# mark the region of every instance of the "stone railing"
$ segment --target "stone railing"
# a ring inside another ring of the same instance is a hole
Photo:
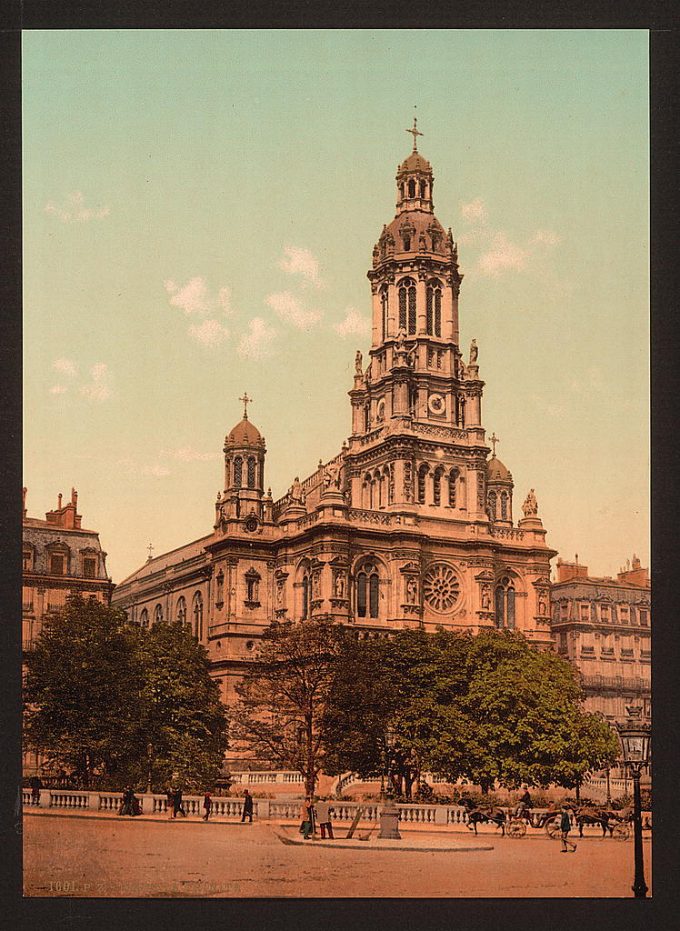
[[[497,528],[491,527],[490,532],[491,536],[496,538],[521,541],[525,536],[525,531],[517,529],[503,528]]]
[[[303,775],[296,771],[243,771],[241,772],[231,772],[230,777],[233,784],[288,784],[303,783],[304,779]]]

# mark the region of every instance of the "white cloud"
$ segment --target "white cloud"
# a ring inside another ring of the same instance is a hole
[[[88,384],[81,385],[80,389],[80,393],[91,401],[100,402],[107,400],[113,394],[108,384],[108,364],[103,363],[98,363],[91,367],[90,374],[92,381]]]
[[[284,256],[279,260],[278,265],[283,270],[292,275],[300,275],[305,282],[312,284],[318,288],[322,288],[324,284],[320,276],[319,269],[319,263],[316,257],[307,249],[290,246],[284,246]]]
[[[77,367],[73,361],[65,358],[60,358],[53,361],[53,368],[61,373],[70,377],[75,377],[77,373]]]
[[[208,453],[197,451],[190,446],[186,446],[172,450],[161,450],[160,455],[180,461],[184,462],[203,461],[211,461],[221,459],[221,453],[206,452]]]
[[[57,395],[64,394],[67,390],[66,386],[60,385],[55,385],[49,388],[49,393]]]
[[[155,465],[151,466],[147,466],[142,468],[142,474],[157,477],[164,477],[170,475],[171,471],[167,467],[160,465]]]
[[[67,197],[62,205],[49,200],[44,209],[47,214],[55,216],[64,223],[75,222],[86,222],[92,219],[102,219],[110,215],[110,208],[106,206],[96,209],[86,207],[83,193],[79,191],[74,191]]]
[[[493,237],[490,250],[485,253],[479,258],[478,265],[480,270],[486,275],[497,276],[501,271],[514,270],[518,271],[524,269],[529,254],[527,250],[509,241],[504,232],[497,232]]]
[[[485,205],[481,198],[478,197],[468,203],[461,203],[460,209],[462,215],[466,220],[473,221],[484,221],[487,216],[487,210]]]
[[[231,306],[231,289],[225,285],[218,291],[218,303],[222,310],[225,316],[231,316],[233,312]]]
[[[271,355],[273,342],[276,336],[276,331],[261,318],[256,317],[250,320],[247,333],[243,334],[239,343],[237,351],[241,357],[253,360],[259,360]]]
[[[207,283],[203,277],[198,276],[189,280],[183,287],[179,288],[174,281],[168,280],[164,283],[167,292],[172,295],[170,301],[171,305],[182,309],[188,315],[209,313],[212,306],[209,295]]]
[[[207,347],[212,348],[219,346],[229,337],[229,332],[219,321],[212,319],[203,321],[200,325],[191,325],[188,332],[191,338]]]
[[[299,329],[308,329],[318,323],[322,315],[318,310],[306,310],[299,300],[289,291],[268,294],[266,302],[282,320]]]
[[[561,242],[561,238],[554,231],[548,230],[537,230],[536,232],[529,241],[529,245],[544,245],[549,247],[553,247]]]
[[[333,328],[341,337],[346,338],[351,336],[364,337],[370,334],[371,330],[371,322],[367,317],[361,314],[354,307],[347,307],[346,314],[344,320],[340,323],[334,324]]]

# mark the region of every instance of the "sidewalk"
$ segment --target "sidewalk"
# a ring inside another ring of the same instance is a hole
[[[362,840],[361,836],[352,838],[340,837],[322,840],[314,836],[306,842],[294,828],[289,830],[294,833],[277,828],[274,832],[285,845],[344,848],[377,851],[394,850],[398,851],[447,852],[489,851],[494,849],[494,845],[477,842],[456,841],[439,836],[419,837],[404,837],[402,830],[402,840],[380,839],[375,831],[367,840]],[[359,831],[360,835],[367,832]]]

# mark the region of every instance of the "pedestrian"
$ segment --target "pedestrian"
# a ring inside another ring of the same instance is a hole
[[[244,794],[243,807],[242,812],[241,823],[245,822],[247,817],[251,825],[253,821],[253,799],[248,789],[245,789]]]
[[[184,817],[188,816],[183,806],[183,802],[182,789],[178,787],[175,791],[174,798],[174,809],[173,818],[179,813]]]
[[[36,774],[30,778],[29,784],[31,791],[31,800],[32,804],[39,807],[40,805],[40,794],[42,787],[42,782],[39,776]]]
[[[577,845],[569,840],[568,835],[571,829],[571,821],[569,809],[566,805],[563,805],[561,811],[560,826],[562,845],[561,852],[575,852]]]
[[[303,834],[303,839],[308,840],[313,829],[313,825],[312,804],[310,799],[305,799],[301,805],[300,810],[301,825],[300,826],[299,832]]]
[[[173,787],[168,787],[166,792],[167,802],[168,820],[172,820],[175,816],[175,791]]]
[[[133,815],[134,813],[134,793],[131,786],[126,786],[122,794],[122,802],[118,813],[122,816]]]
[[[329,839],[334,839],[333,829],[331,821],[331,813],[333,810],[328,800],[322,799],[317,801],[315,808],[317,820],[320,828],[321,835],[321,839],[325,839],[327,831]]]
[[[208,822],[212,809],[212,799],[210,791],[206,791],[204,797],[203,804],[204,812],[203,821]]]

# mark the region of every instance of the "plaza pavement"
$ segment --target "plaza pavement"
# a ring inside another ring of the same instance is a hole
[[[633,841],[620,842],[591,835],[579,841],[576,854],[560,854],[560,844],[539,833],[520,840],[499,837],[489,826],[480,831],[479,844],[493,849],[458,851],[437,848],[437,844],[455,843],[453,837],[446,841],[440,832],[399,829],[411,848],[417,840],[428,843],[426,849],[383,850],[359,841],[355,850],[311,840],[305,844],[283,843],[280,835],[297,840],[297,827],[264,822],[249,824],[222,821],[205,824],[198,820],[169,821],[165,818],[55,814],[46,811],[27,813],[24,819],[24,877],[26,896],[127,897],[298,897],[632,897]],[[644,839],[646,880],[651,888],[651,843]],[[339,826],[337,835],[344,838],[347,830]],[[474,846],[473,837],[466,831],[466,839]]]

